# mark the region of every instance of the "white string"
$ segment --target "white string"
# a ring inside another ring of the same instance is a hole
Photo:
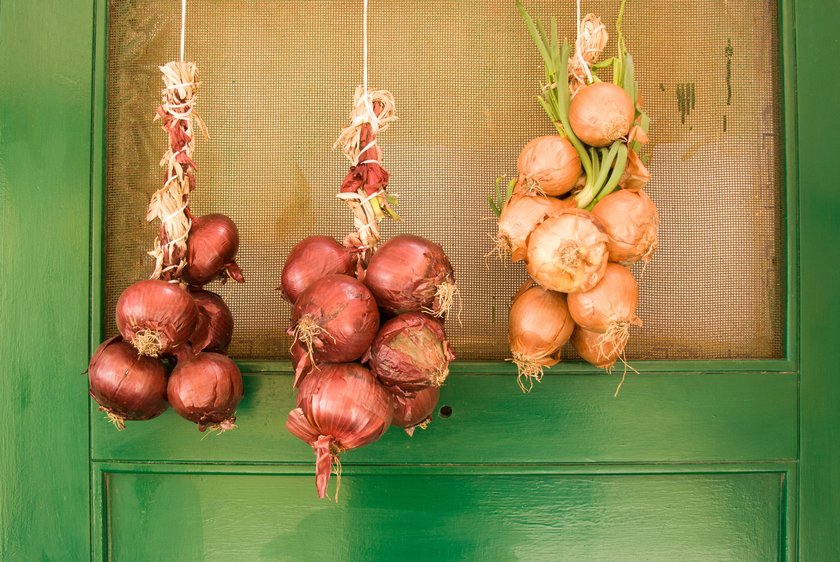
[[[186,10],[187,0],[182,0],[181,6],[182,10],[181,19],[180,42],[180,59],[182,63],[185,59],[185,32]]]
[[[363,0],[363,86],[365,94],[368,92],[368,52],[367,29],[367,24],[368,0]]]

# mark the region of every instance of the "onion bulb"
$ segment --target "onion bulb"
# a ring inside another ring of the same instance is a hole
[[[575,326],[569,311],[565,295],[528,282],[523,286],[515,297],[509,312],[508,332],[513,361],[518,369],[517,382],[523,391],[528,392],[532,389],[534,380],[540,382],[544,367],[550,367],[559,361],[558,352],[571,336]]]
[[[335,274],[327,276],[313,283],[299,296],[292,313],[292,325],[288,333],[305,346],[313,362],[342,363],[359,359],[368,349],[374,338],[379,327],[379,317],[377,304],[367,287],[353,277]]]
[[[659,216],[656,206],[644,191],[619,190],[608,195],[596,204],[592,212],[602,225],[609,238],[607,245],[610,261],[622,263],[633,263],[641,260],[646,262],[650,260],[657,248],[658,243]]]
[[[234,222],[228,217],[222,214],[211,214],[193,218],[187,242],[187,263],[182,274],[185,281],[194,286],[201,286],[220,276],[224,278],[229,277],[240,283],[245,281],[240,269],[234,260],[239,249],[239,237],[238,230]]]
[[[100,406],[100,410],[106,412],[109,420],[120,430],[125,429],[124,420],[146,420],[156,417],[166,410],[168,406],[166,399],[166,369],[160,361],[137,353],[136,349],[116,336],[102,343],[91,358],[88,370],[89,384],[89,393]]]
[[[629,336],[629,326],[634,325],[641,325],[641,320],[635,315],[638,301],[638,284],[629,269],[619,264],[609,263],[601,281],[590,290],[568,294],[568,307],[574,321],[581,327],[587,330],[604,334],[604,340],[623,349]]]
[[[528,142],[522,150],[517,161],[518,174],[525,182],[526,187],[544,195],[559,196],[572,190],[581,174],[581,162],[578,154],[568,138],[555,135],[537,137]]]
[[[434,411],[438,403],[440,395],[440,387],[429,387],[417,392],[412,397],[400,396],[395,396],[395,405],[393,418],[391,424],[394,426],[403,428],[408,435],[412,437],[416,428],[426,429],[432,420],[431,415]]]
[[[589,213],[580,209],[565,209],[558,215],[545,220],[535,228],[528,239],[527,270],[530,276],[546,289],[568,293],[587,290],[593,287],[602,277],[608,261],[607,236],[599,222]]]
[[[399,395],[408,395],[429,387],[439,387],[445,380],[449,372],[448,368],[449,362],[455,358],[440,322],[422,313],[410,312],[400,315],[384,324],[371,345],[369,359],[372,372],[387,389]]]
[[[421,237],[407,234],[393,237],[384,243],[371,258],[365,273],[365,283],[370,289],[379,304],[396,312],[425,311],[437,316],[443,316],[450,308],[457,293],[453,269],[441,246]]]
[[[173,352],[187,341],[193,335],[198,317],[198,309],[192,297],[180,285],[159,280],[144,280],[133,284],[124,290],[118,300],[116,307],[116,324],[123,338],[134,346],[140,354],[155,357],[163,353]]]
[[[309,236],[296,244],[287,258],[281,274],[281,281],[280,288],[285,299],[293,304],[303,291],[314,282],[330,274],[341,274],[353,276],[356,261],[351,251],[328,236]]]
[[[573,99],[569,107],[568,115],[570,125],[575,135],[583,142],[594,147],[604,147],[627,135],[635,119],[635,110],[632,99],[621,87],[608,82],[597,82],[580,89]]]
[[[332,465],[334,464],[340,480],[340,464],[339,455],[347,450],[357,448],[377,440],[386,432],[391,423],[394,410],[393,398],[367,369],[355,363],[321,365],[316,376],[308,376],[302,382],[296,398],[297,407],[289,413],[286,426],[291,433],[311,446],[316,453],[316,487],[320,498],[325,498]]]
[[[501,256],[510,255],[512,261],[517,262],[525,259],[527,252],[527,238],[534,228],[546,218],[557,215],[564,209],[570,207],[571,203],[551,197],[521,193],[515,193],[506,203],[498,220],[498,234],[496,238],[496,250]]]
[[[232,313],[222,298],[218,294],[208,291],[194,289],[191,293],[198,309],[198,318],[195,329],[190,341],[195,352],[206,351],[226,353],[228,347],[232,338],[234,322]]]
[[[627,341],[611,340],[606,337],[604,333],[595,332],[587,330],[578,326],[575,330],[572,336],[571,341],[580,356],[586,361],[595,366],[610,371],[615,363],[623,354]]]
[[[223,431],[235,428],[235,411],[244,394],[243,380],[240,372],[233,360],[221,354],[206,352],[202,352],[187,361],[180,361],[173,371],[168,381],[167,392],[168,399],[174,410],[183,417],[197,424],[200,431],[207,429]]]

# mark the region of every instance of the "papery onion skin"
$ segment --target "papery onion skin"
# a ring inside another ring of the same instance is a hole
[[[658,247],[659,215],[656,206],[644,191],[619,190],[608,195],[596,204],[591,213],[600,221],[609,238],[607,246],[610,261],[622,263],[631,263],[650,260]]]
[[[371,345],[369,359],[372,372],[388,390],[399,395],[408,395],[429,387],[439,387],[445,380],[448,374],[448,365],[455,357],[447,340],[443,326],[439,321],[424,314],[415,312],[409,312],[400,315],[384,324]]]
[[[530,276],[546,289],[567,293],[587,290],[599,282],[606,268],[608,257],[607,244],[608,238],[599,222],[589,213],[581,209],[566,209],[556,216],[548,218],[535,228],[528,239],[527,270]]]
[[[535,362],[543,366],[555,365],[559,360],[554,356],[569,339],[575,327],[567,305],[566,295],[532,284],[517,294],[509,310],[508,331],[509,341],[512,353]]]
[[[282,271],[280,288],[285,299],[291,303],[295,303],[300,294],[314,282],[330,274],[341,274],[353,276],[356,261],[350,249],[346,248],[329,236],[309,236],[296,244],[288,256]]]
[[[635,118],[635,110],[632,99],[620,86],[607,82],[597,82],[580,89],[572,100],[568,111],[570,125],[576,136],[585,143],[594,147],[603,147],[627,135]]]
[[[295,375],[293,383],[293,388],[298,388],[301,382],[313,369],[312,359],[309,354],[305,346],[300,341],[295,341],[290,350],[291,360]]]
[[[614,263],[609,263],[602,279],[597,285],[590,290],[569,294],[568,299],[569,310],[574,321],[580,326],[588,330],[598,332],[606,332],[613,323],[618,322],[632,323],[638,320],[635,314],[638,302],[638,285],[633,275],[627,267]]]
[[[568,138],[555,135],[536,137],[528,142],[522,150],[518,158],[517,165],[519,177],[525,180],[526,185],[532,186],[544,195],[559,196],[571,191],[581,174],[581,162],[578,154]]]
[[[577,326],[571,338],[571,342],[580,356],[589,363],[599,368],[610,370],[616,362],[623,354],[627,341],[610,340],[604,337],[604,333],[593,332]]]
[[[203,352],[194,356],[191,360],[179,362],[170,376],[167,387],[168,400],[175,411],[183,417],[197,424],[200,432],[208,428],[212,429],[229,430],[235,427],[235,411],[244,394],[244,387],[241,373],[233,360],[222,354]]]
[[[527,238],[536,226],[542,222],[545,218],[559,214],[562,210],[570,207],[572,203],[551,197],[521,193],[515,193],[506,203],[498,220],[498,227],[497,244],[503,253],[509,253],[513,263],[523,260],[527,255]]]
[[[372,373],[357,363],[338,364],[321,364],[316,374],[311,374],[302,381],[296,399],[296,408],[290,412],[286,424],[287,429],[294,435],[309,444],[316,453],[316,486],[320,499],[325,497],[332,464],[340,454],[347,450],[357,448],[377,440],[386,432],[392,421],[394,409],[393,397],[376,380]]]
[[[187,263],[182,273],[184,280],[193,286],[202,286],[221,276],[227,274],[239,282],[245,282],[235,261],[240,242],[238,230],[235,223],[227,216],[216,213],[193,218],[187,243]]]
[[[231,341],[234,327],[234,319],[231,311],[222,298],[218,294],[208,291],[194,289],[191,293],[198,309],[199,314],[194,333],[190,339],[195,352],[205,351],[225,353]]]
[[[420,311],[427,310],[437,315],[445,313],[450,304],[440,299],[441,287],[454,287],[455,279],[452,267],[441,246],[422,237],[405,234],[389,238],[371,257],[365,275],[365,282],[380,305],[396,312]]]
[[[123,291],[118,300],[116,307],[116,324],[123,338],[136,347],[141,354],[155,357],[161,354],[172,352],[185,343],[193,335],[198,317],[198,309],[192,297],[180,285],[159,280],[145,280],[134,283]]]
[[[300,295],[293,309],[292,316],[292,328],[288,331],[296,340],[305,343],[310,340],[312,356],[315,362],[340,363],[353,361],[359,358],[366,352],[373,340],[379,327],[379,315],[376,301],[366,286],[354,278],[337,274],[327,276],[315,282]]]
[[[426,425],[431,422],[431,416],[437,406],[440,396],[440,391],[439,387],[429,387],[417,392],[412,397],[395,396],[394,404],[394,412],[391,425],[404,428],[409,437],[413,435],[415,428],[419,426],[425,428]]]
[[[118,429],[124,429],[124,420],[145,420],[153,418],[164,412],[168,406],[166,395],[166,369],[160,361],[146,356],[139,355],[134,347],[115,336],[102,343],[91,358],[88,370],[89,384],[89,393],[109,416]]]

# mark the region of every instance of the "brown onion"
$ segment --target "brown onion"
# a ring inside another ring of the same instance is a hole
[[[558,196],[569,192],[576,184],[581,174],[581,162],[578,154],[568,138],[555,135],[536,137],[528,142],[522,150],[518,158],[517,165],[519,176],[525,180],[526,186],[535,190],[544,195]]]
[[[166,369],[160,361],[137,353],[136,349],[115,336],[102,343],[91,358],[88,370],[89,384],[89,393],[106,413],[110,421],[120,430],[125,429],[124,420],[146,420],[156,417],[166,410],[168,406],[166,399]]]
[[[621,87],[608,82],[597,82],[580,89],[571,102],[568,113],[570,126],[577,137],[586,144],[595,147],[603,147],[627,135],[633,123],[635,116],[635,110],[632,99]]]
[[[559,361],[558,353],[562,347],[570,338],[575,326],[568,309],[566,298],[564,294],[548,290],[527,281],[514,298],[509,313],[508,336],[514,364],[518,367],[517,382],[523,391],[528,392],[532,389],[534,380],[540,383],[544,367],[551,367]]]
[[[457,292],[453,269],[441,246],[421,237],[407,234],[393,237],[386,241],[371,258],[366,271],[364,280],[380,305],[396,312],[426,311],[438,316],[443,316],[450,308]]]
[[[581,209],[565,209],[558,215],[545,220],[535,228],[528,239],[527,270],[530,276],[546,289],[568,293],[585,290],[594,286],[602,278],[608,259],[607,243],[608,238],[599,222],[589,213]]]
[[[536,226],[548,217],[557,215],[564,209],[570,207],[571,203],[550,197],[520,193],[515,193],[506,203],[498,220],[498,230],[496,249],[501,256],[510,255],[512,262],[524,260],[528,252],[526,243],[528,236]]]
[[[355,258],[350,250],[346,248],[328,236],[309,236],[296,244],[287,258],[281,274],[281,283],[280,288],[285,299],[293,304],[302,292],[312,283],[330,274],[341,274],[353,276],[355,267]]]
[[[353,361],[359,358],[366,352],[373,340],[379,327],[379,317],[377,304],[367,287],[356,279],[345,275],[329,275],[311,284],[299,297],[292,312],[292,326],[287,333],[306,346],[314,362],[339,363]]]
[[[132,344],[141,354],[156,357],[163,353],[173,352],[187,341],[194,332],[198,316],[198,309],[193,299],[186,290],[176,283],[170,283],[160,280],[145,280],[133,284],[124,290],[118,300],[116,307],[116,321],[117,327],[124,339]]]
[[[245,281],[238,264],[234,261],[239,247],[239,237],[238,230],[234,222],[228,217],[222,214],[210,214],[199,217],[193,217],[187,244],[187,263],[182,274],[184,279],[192,285],[201,286],[220,276],[224,278],[229,277],[240,283]]]
[[[615,363],[623,354],[627,341],[610,340],[606,338],[604,333],[593,332],[577,326],[570,340],[580,356],[586,361],[595,366],[609,371]]]
[[[435,319],[419,312],[409,312],[400,315],[384,324],[371,345],[369,357],[372,372],[387,389],[399,395],[408,395],[429,387],[439,387],[445,380],[448,374],[448,365],[455,357],[447,340],[442,324]]]
[[[195,330],[190,339],[194,352],[206,351],[226,353],[228,347],[232,338],[234,323],[232,312],[221,297],[217,294],[209,291],[199,290],[193,290],[191,293],[198,309],[198,317]]]
[[[235,411],[244,394],[244,388],[241,374],[235,363],[229,357],[216,353],[203,352],[194,356],[191,360],[179,362],[170,376],[167,387],[168,400],[176,412],[183,417],[197,424],[200,431],[207,429],[223,431],[235,428]]]
[[[438,403],[440,395],[440,387],[429,387],[417,392],[412,397],[400,396],[395,396],[394,414],[391,425],[403,428],[408,435],[412,437],[416,428],[426,429],[432,420],[431,415],[434,411]]]
[[[629,326],[634,325],[641,326],[641,320],[635,315],[638,301],[638,285],[629,269],[619,264],[609,263],[601,281],[590,290],[568,294],[568,306],[572,317],[577,324],[587,330],[604,334],[605,341],[613,342],[622,349],[629,336]]]
[[[609,238],[607,245],[610,261],[625,263],[633,263],[641,260],[646,262],[650,260],[658,246],[659,215],[656,206],[644,191],[619,190],[608,195],[596,204],[591,213],[600,221]]]
[[[385,390],[368,370],[356,363],[322,364],[318,371],[305,378],[301,384],[296,400],[297,407],[289,413],[286,426],[291,433],[311,446],[316,454],[316,486],[320,499],[325,497],[332,464],[336,464],[336,470],[340,479],[340,466],[339,455],[347,450],[357,448],[377,440],[387,431],[392,419],[394,408],[392,395]]]

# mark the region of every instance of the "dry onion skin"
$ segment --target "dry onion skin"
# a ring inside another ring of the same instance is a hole
[[[177,350],[181,346],[193,335],[198,318],[198,308],[189,293],[178,284],[159,280],[144,280],[133,284],[124,290],[118,300],[116,307],[116,323],[122,337],[134,346],[140,354],[154,357]]]
[[[594,147],[605,147],[627,135],[635,118],[635,109],[633,101],[624,89],[614,84],[607,82],[597,82],[580,89],[572,100],[569,109],[568,116],[570,125],[575,135],[583,142]]]
[[[605,338],[603,333],[593,332],[577,326],[571,338],[571,342],[578,353],[585,361],[599,368],[610,371],[614,365],[616,361],[622,357],[627,341],[621,342],[617,340],[610,341]]]
[[[596,204],[591,213],[600,221],[609,238],[607,246],[610,261],[622,263],[649,262],[658,246],[659,215],[656,206],[644,191],[619,190],[608,195]]]
[[[568,138],[557,135],[548,135],[534,138],[525,145],[520,154],[517,161],[518,176],[525,182],[525,188],[544,195],[559,196],[568,193],[576,184],[581,174],[581,162],[578,154]]]
[[[539,286],[526,284],[515,297],[509,312],[508,331],[512,360],[518,369],[517,381],[523,392],[530,392],[535,381],[540,382],[545,367],[550,367],[558,362],[557,354],[561,348],[570,338],[575,326],[568,308],[565,295]]]
[[[510,255],[511,261],[516,262],[523,260],[527,255],[527,238],[536,226],[542,222],[545,218],[558,215],[562,210],[570,207],[571,203],[552,197],[522,193],[514,193],[505,205],[498,219],[498,233],[496,239],[496,252],[501,256]]]
[[[597,284],[603,276],[608,260],[607,242],[608,238],[601,225],[589,212],[579,209],[565,209],[558,215],[545,220],[535,228],[528,239],[527,260],[527,270],[532,279],[547,289],[567,293],[588,290]]]
[[[391,425],[403,428],[410,438],[414,433],[416,428],[426,429],[432,420],[431,416],[437,406],[440,396],[440,387],[429,387],[416,393],[412,397],[395,396],[394,412]]]

